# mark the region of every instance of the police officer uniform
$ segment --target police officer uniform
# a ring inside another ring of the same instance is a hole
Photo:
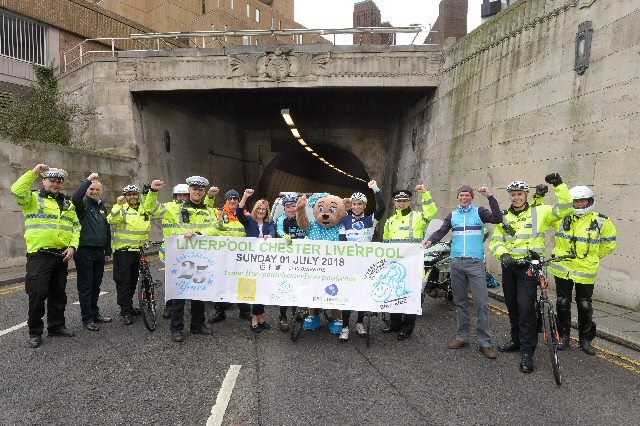
[[[421,211],[414,211],[409,207],[402,210],[396,209],[395,213],[386,221],[384,226],[383,241],[389,243],[422,243],[428,223],[434,218],[437,213],[437,207],[433,200],[429,191],[425,190],[421,196],[421,203],[422,207]],[[398,339],[402,340],[408,337],[412,334],[415,324],[417,318],[417,314],[408,314],[390,313],[391,324],[382,332],[399,332]],[[413,194],[411,190],[397,190],[392,195],[394,200],[410,200]]]
[[[145,210],[152,211],[157,207],[162,214],[162,223],[165,230],[165,236],[178,235],[183,235],[189,231],[204,235],[219,235],[217,216],[215,210],[203,203],[195,203],[190,200],[183,203],[167,203],[161,206],[157,202],[157,190],[151,189],[144,202]],[[171,304],[171,336],[173,341],[179,342],[183,341],[184,317],[185,299],[172,299]],[[190,330],[192,334],[210,334],[205,325],[205,301],[191,300],[191,319]],[[204,188],[210,184],[205,177],[193,176],[186,179],[186,183],[191,187]]]
[[[139,274],[140,250],[141,246],[148,240],[151,229],[151,222],[152,216],[139,204],[135,207],[126,203],[122,204],[116,203],[107,218],[108,222],[115,227],[113,234],[113,277],[116,284],[117,302],[121,310],[120,314],[123,318],[123,323],[127,325],[132,324],[132,315],[139,315],[139,311],[133,307],[133,297],[135,293]],[[140,194],[140,189],[134,185],[127,185],[123,190],[123,194]]]
[[[48,335],[73,336],[74,333],[66,328],[64,312],[67,304],[66,288],[68,269],[68,265],[61,252],[70,247],[77,249],[79,242],[80,226],[75,209],[69,198],[60,192],[56,193],[49,192],[43,188],[38,191],[31,191],[30,187],[38,179],[38,173],[31,170],[21,176],[11,187],[11,193],[25,216],[25,237],[27,252],[25,290],[29,298],[28,320],[29,336],[29,345],[36,348],[40,345],[44,326],[43,319],[46,301]],[[65,170],[51,168],[42,174],[43,179],[57,180],[62,183],[67,175]]]

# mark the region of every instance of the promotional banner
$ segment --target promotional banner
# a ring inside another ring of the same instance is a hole
[[[288,244],[282,239],[271,239],[199,236],[187,240],[182,236],[171,236],[166,243],[165,283],[166,299],[188,299],[221,302],[241,303],[382,312],[421,314],[421,283],[423,272],[423,250],[420,244],[390,244],[318,241],[299,239]]]

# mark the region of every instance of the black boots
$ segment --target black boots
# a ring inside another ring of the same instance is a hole
[[[532,354],[526,352],[522,352],[521,354],[521,358],[520,371],[524,373],[532,373],[534,369],[533,358]]]
[[[591,345],[591,341],[595,336],[595,325],[592,321],[592,314],[593,312],[591,300],[587,299],[577,299],[579,336],[580,348],[587,354],[592,355],[596,355],[596,349]]]

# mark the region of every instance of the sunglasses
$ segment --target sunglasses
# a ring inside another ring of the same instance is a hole
[[[239,198],[235,196],[231,196],[226,199],[230,200],[239,200]]]

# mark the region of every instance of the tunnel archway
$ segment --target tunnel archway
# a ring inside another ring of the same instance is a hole
[[[367,213],[376,209],[373,193],[366,184],[371,179],[362,161],[350,151],[326,142],[313,142],[314,148],[318,154],[337,167],[366,182],[346,176],[325,165],[304,150],[280,153],[269,163],[261,177],[258,187],[259,196],[273,202],[280,192],[327,192],[345,198],[357,191],[365,193],[370,201],[367,205]]]

